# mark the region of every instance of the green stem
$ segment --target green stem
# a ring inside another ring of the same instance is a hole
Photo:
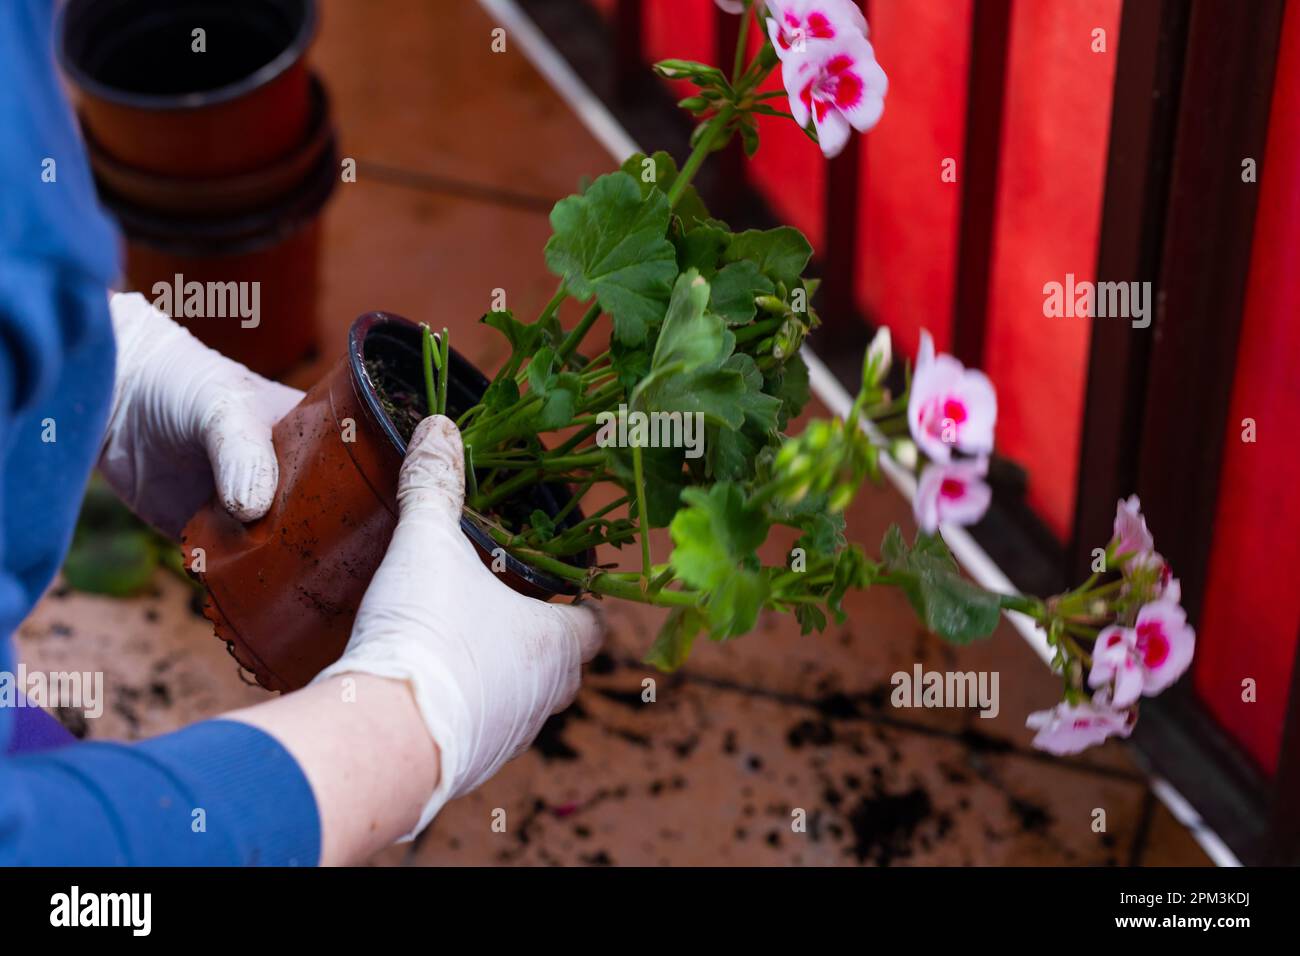
[[[666,607],[693,607],[698,605],[701,596],[696,592],[662,590],[652,594],[645,592],[638,580],[628,580],[600,571],[591,571],[579,568],[551,556],[528,549],[513,549],[516,556],[542,570],[583,587],[592,593]],[[487,526],[486,530],[501,546],[509,548],[511,537],[496,527]]]
[[[441,357],[439,368],[438,414],[446,415],[447,405],[448,386],[450,375],[449,330],[444,326],[439,344]]]
[[[731,121],[737,109],[734,104],[728,103],[709,123],[708,127],[698,142],[669,191],[668,198],[671,207],[675,207],[690,184],[708,154],[713,151],[714,143],[718,136]]]
[[[739,35],[733,61],[732,80],[733,87],[739,83],[745,65],[744,58],[747,46],[748,31],[753,10],[748,4],[742,14]]]
[[[649,531],[646,512],[646,501],[642,453],[639,445],[634,445],[632,449],[638,517],[638,530],[640,541],[642,560],[643,583],[649,581],[651,564],[650,549],[648,535]]]
[[[598,301],[593,303],[575,328],[570,331],[560,346],[557,357],[561,366],[575,350],[600,315],[601,309]]]
[[[425,383],[427,414],[431,415],[437,413],[437,392],[434,378],[433,361],[433,342],[432,333],[428,326],[422,324],[421,344],[423,373]]]

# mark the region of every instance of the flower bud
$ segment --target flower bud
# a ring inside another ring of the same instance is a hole
[[[863,386],[874,387],[879,385],[888,373],[892,362],[892,341],[889,329],[882,325],[877,331],[868,348],[864,360],[862,376]]]
[[[891,443],[890,452],[891,457],[899,464],[910,471],[914,471],[918,463],[918,450],[914,442],[908,438],[897,438]]]

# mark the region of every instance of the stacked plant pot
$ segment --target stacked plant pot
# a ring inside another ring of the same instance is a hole
[[[77,92],[82,126],[100,198],[121,224],[127,245],[126,285],[162,305],[206,343],[264,375],[278,377],[316,349],[315,309],[321,212],[340,174],[327,94],[304,60],[317,24],[316,0],[70,0],[61,12],[59,59]],[[232,308],[241,292],[243,311]]]

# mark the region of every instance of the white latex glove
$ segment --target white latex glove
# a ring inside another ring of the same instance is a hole
[[[483,564],[459,526],[465,488],[461,436],[450,419],[432,415],[417,426],[401,469],[398,488],[399,520],[389,548],[362,601],[345,654],[314,680],[358,672],[409,682],[430,734],[440,750],[440,780],[409,839],[422,830],[447,801],[475,789],[532,742],[548,716],[567,707],[578,690],[581,664],[595,655],[603,637],[598,616],[588,607],[544,603],[513,591]]]
[[[214,487],[226,509],[243,522],[262,517],[272,504],[278,480],[278,466],[271,439],[271,426],[298,403],[304,393],[265,379],[204,345],[138,293],[110,295],[110,309],[116,341],[117,357],[113,404],[99,466],[107,481],[134,512],[166,533],[177,537],[189,517],[213,495]]]

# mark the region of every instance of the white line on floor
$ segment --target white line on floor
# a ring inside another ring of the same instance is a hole
[[[526,57],[619,164],[632,154],[643,151],[618,121],[514,0],[477,0],[482,8],[507,31],[508,42],[516,42]],[[1217,866],[1242,866],[1233,852],[1205,822],[1186,799],[1165,778],[1148,773],[1153,792],[1192,836]],[[1003,593],[1016,593],[1011,581],[967,531],[959,527],[943,526],[942,535],[956,559],[978,584],[990,590]],[[852,397],[805,343],[802,353],[809,367],[811,389],[833,413],[843,418],[852,406]],[[1005,612],[1009,621],[1040,658],[1049,663],[1053,656],[1044,631],[1020,612]],[[915,489],[915,478],[886,456],[881,456],[882,469],[906,500],[910,501]]]

